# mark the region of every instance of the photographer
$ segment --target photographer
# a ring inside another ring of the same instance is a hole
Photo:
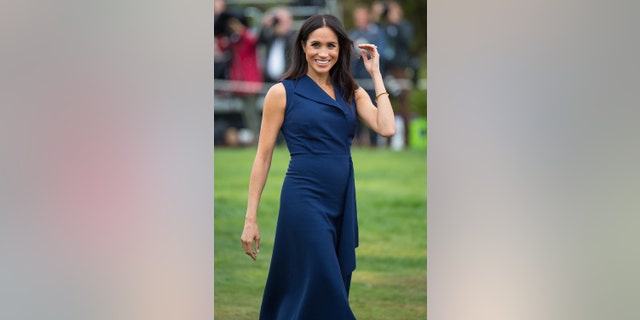
[[[225,10],[216,16],[214,23],[214,31],[216,50],[230,53],[231,58],[228,64],[228,72],[231,83],[231,92],[242,99],[243,103],[243,120],[246,127],[257,137],[260,127],[260,114],[257,105],[257,95],[262,92],[263,83],[262,70],[259,63],[257,52],[257,37],[249,28],[246,17],[240,12],[235,13]],[[216,0],[215,3],[222,0]]]
[[[264,48],[263,62],[264,69],[265,81],[270,82],[277,82],[283,74],[289,67],[291,60],[290,53],[297,32],[293,28],[293,21],[292,16],[289,10],[283,7],[279,7],[266,14],[263,19],[262,26],[258,41]]]
[[[214,3],[214,78],[217,79],[229,80],[229,70],[228,66],[231,59],[231,52],[228,50],[222,50],[218,43],[221,41],[227,41],[226,37],[229,33],[226,26],[228,14],[225,0],[215,0]]]

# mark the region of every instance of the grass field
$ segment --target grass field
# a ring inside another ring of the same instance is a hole
[[[426,319],[426,226],[426,152],[422,150],[393,151],[353,148],[352,153],[355,171],[360,238],[360,245],[357,251],[357,267],[353,275],[350,299],[353,311],[358,319]],[[279,194],[288,163],[289,155],[285,147],[275,150],[271,171],[260,204],[258,218],[261,235],[261,251],[256,262],[245,255],[241,247],[240,241],[244,220],[250,171],[255,152],[255,148],[222,149],[216,147],[214,156],[215,164],[214,196],[215,216],[214,220],[215,242],[214,262],[215,318],[232,320],[257,319],[270,259],[278,210]]]

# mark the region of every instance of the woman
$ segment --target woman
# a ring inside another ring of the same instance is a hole
[[[258,204],[266,181],[278,132],[282,131],[291,156],[288,170],[282,188],[279,214],[271,263],[262,303],[260,319],[354,319],[348,300],[351,274],[355,268],[355,249],[358,243],[354,179],[350,149],[356,125],[356,116],[378,134],[388,137],[395,133],[394,113],[379,69],[379,53],[373,44],[361,44],[363,62],[373,81],[376,92],[377,108],[364,89],[358,87],[349,73],[352,44],[341,22],[334,16],[325,14],[309,17],[300,28],[294,45],[292,65],[284,76],[284,80],[272,86],[265,97],[262,123],[255,161],[252,168],[244,230],[241,238],[244,252],[255,260],[259,250],[260,236],[257,223]]]

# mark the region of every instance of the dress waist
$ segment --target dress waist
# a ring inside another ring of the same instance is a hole
[[[351,154],[320,154],[300,153],[291,153],[290,156],[292,159],[295,158],[351,158]]]

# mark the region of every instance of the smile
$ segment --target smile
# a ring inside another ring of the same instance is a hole
[[[330,61],[328,60],[315,60],[316,63],[320,65],[328,65]]]

